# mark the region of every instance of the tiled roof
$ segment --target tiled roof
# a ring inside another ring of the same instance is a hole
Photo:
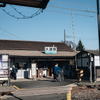
[[[43,42],[31,41],[27,41],[13,40],[0,40],[0,50],[31,50],[40,51],[44,51],[44,48],[47,47],[53,47],[53,46],[57,47],[57,50],[60,51],[68,51],[72,52],[73,50],[64,43],[62,42]]]
[[[96,56],[99,56],[99,51],[97,50],[86,50],[78,52],[77,51],[77,55],[81,55],[80,54],[85,52],[86,53],[90,53]]]
[[[95,55],[95,56],[99,56],[99,51],[97,50],[86,50],[86,51]]]

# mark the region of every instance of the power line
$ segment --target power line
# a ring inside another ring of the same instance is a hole
[[[40,9],[38,10],[33,14],[29,16],[27,16],[21,13],[23,12],[19,12],[17,9],[16,7],[15,9],[15,7],[11,5],[12,8],[20,15],[24,18],[26,19],[33,18],[35,14],[40,14],[37,12],[43,12],[43,9]]]
[[[97,6],[85,5],[77,3],[68,2],[60,1],[49,1],[52,2],[57,3],[62,4],[60,3],[64,4],[68,4],[81,6],[86,6],[95,7]]]
[[[47,6],[50,7],[61,9],[71,10],[72,12],[72,10],[77,11],[84,12],[93,13],[97,13],[97,12],[86,10],[73,9],[69,8],[61,7],[51,6]]]
[[[24,17],[26,16],[24,15],[15,8],[14,6],[10,5],[18,14]]]
[[[60,13],[71,14],[81,16],[90,17],[94,17],[90,15],[86,15],[75,13],[70,13],[59,11],[49,10],[45,10],[48,11],[55,12],[56,13]]]
[[[0,31],[1,30],[12,36],[16,38],[23,39],[21,37],[17,36],[6,30],[0,27]]]
[[[85,39],[94,40],[98,40],[96,38],[84,37],[75,37],[76,39],[80,39],[81,38],[85,40]],[[70,35],[66,35],[67,38],[72,38],[74,37]]]
[[[29,19],[34,17],[38,15],[42,12],[44,11],[41,9],[40,9],[33,14],[29,16],[26,16],[22,14],[22,13],[17,11],[17,9],[13,8],[15,9],[17,13],[18,13],[23,17],[18,17],[12,14],[11,14],[1,7],[0,7],[3,12],[4,12],[8,15],[14,18],[19,19]]]

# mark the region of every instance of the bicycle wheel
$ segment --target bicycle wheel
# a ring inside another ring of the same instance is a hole
[[[61,76],[62,75],[58,74],[58,81],[61,82]]]

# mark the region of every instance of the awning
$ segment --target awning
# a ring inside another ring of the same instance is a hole
[[[44,52],[40,51],[24,50],[0,50],[0,54],[9,54],[9,56],[22,56],[35,57],[72,57],[76,55],[76,53],[74,52],[58,51],[57,54],[45,54]]]

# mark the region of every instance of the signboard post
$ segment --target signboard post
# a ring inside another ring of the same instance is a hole
[[[32,71],[32,78],[35,79],[36,79],[36,63],[32,63],[31,65]]]
[[[2,54],[4,55],[0,55],[0,81],[8,81],[8,87],[9,85],[9,69],[8,60],[9,56],[6,54]]]

